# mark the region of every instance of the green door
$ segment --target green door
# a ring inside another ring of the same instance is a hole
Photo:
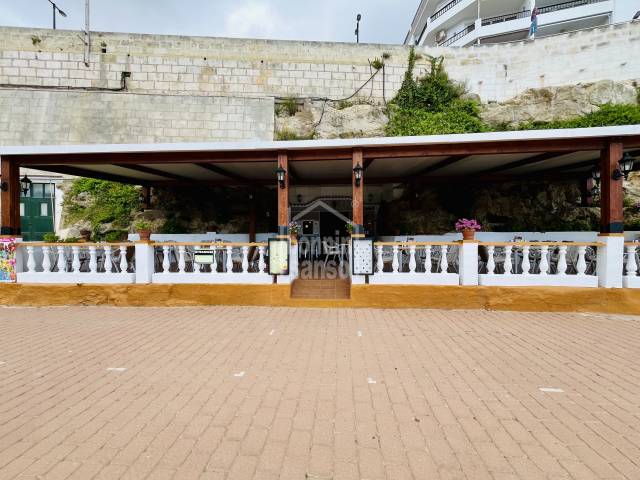
[[[38,241],[42,240],[45,233],[54,232],[53,210],[54,204],[52,196],[54,186],[50,184],[33,183],[29,191],[26,196],[22,195],[20,201],[21,228],[24,241]]]

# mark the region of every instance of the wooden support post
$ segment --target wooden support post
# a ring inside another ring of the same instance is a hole
[[[363,154],[362,149],[354,149],[352,157],[352,184],[353,190],[352,201],[353,215],[352,219],[353,225],[353,235],[360,235],[364,234],[364,177]],[[361,177],[359,182],[356,179],[356,175],[354,169],[358,168],[362,169],[360,173]]]
[[[151,208],[151,187],[147,186],[142,186],[141,192],[142,202],[142,206],[144,210],[152,209]]]
[[[21,236],[20,219],[20,194],[19,171],[19,166],[16,162],[3,157],[0,161],[0,171],[2,188],[0,191],[0,235]]]
[[[249,195],[249,241],[253,244],[256,240],[256,218],[255,191],[252,190]]]
[[[624,230],[623,225],[623,179],[613,180],[614,173],[618,168],[618,161],[622,158],[623,152],[623,144],[618,141],[611,141],[607,145],[601,152],[600,162],[601,174],[601,233],[608,234],[622,234]]]
[[[289,204],[288,202],[289,190],[288,153],[283,151],[278,153],[278,168],[281,168],[285,170],[284,176],[284,180],[282,184],[278,181],[277,192],[278,190],[278,235],[284,236],[288,236],[289,232],[288,210]]]
[[[579,185],[581,197],[581,207],[589,207],[593,206],[593,195],[594,181],[592,177],[590,177],[579,180]]]

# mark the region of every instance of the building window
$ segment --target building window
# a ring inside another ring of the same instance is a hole
[[[49,215],[48,208],[48,203],[40,203],[40,216],[45,217]]]

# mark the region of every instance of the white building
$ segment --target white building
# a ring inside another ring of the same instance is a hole
[[[482,0],[422,0],[403,43],[430,46],[464,46],[522,40],[527,38],[531,22],[531,11],[535,3],[538,9],[538,29],[536,36],[548,36],[608,24],[630,21],[640,6],[640,2],[632,0]]]

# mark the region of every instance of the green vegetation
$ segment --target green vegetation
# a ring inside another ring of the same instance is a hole
[[[298,111],[298,103],[296,99],[291,97],[280,100],[275,107],[275,112],[277,116],[281,117],[290,116],[294,116]]]
[[[621,125],[629,125],[640,124],[640,105],[616,105],[606,104],[596,111],[582,116],[566,120],[561,120],[546,122],[529,122],[518,125],[517,130],[557,129],[572,128],[582,128]]]
[[[429,57],[430,68],[426,75],[417,79],[413,76],[417,57],[412,47],[409,54],[408,67],[401,86],[395,98],[389,103],[389,114],[390,120],[386,128],[386,136],[406,136],[480,132],[487,129],[479,117],[479,106],[475,101],[464,98],[465,90],[463,86],[451,80],[445,70],[443,64],[443,57]]]
[[[151,222],[144,220],[139,220],[135,222],[134,227],[137,231],[144,230],[149,230],[153,227],[152,226]]]
[[[121,231],[128,228],[131,222],[133,213],[139,208],[139,192],[137,187],[108,181],[85,178],[79,178],[74,180],[69,190],[65,196],[64,207],[68,217],[68,223],[83,221],[89,221],[95,239],[102,239],[102,235],[112,231]]]
[[[43,241],[47,243],[55,243],[59,242],[59,238],[56,234],[52,232],[48,232],[43,235]]]
[[[291,130],[287,129],[283,129],[276,132],[275,139],[278,141],[301,140],[309,140],[314,138],[314,134],[313,132],[309,134],[305,135],[301,135]]]
[[[374,60],[370,62],[371,67],[375,70],[380,70],[385,66],[384,61],[379,58],[375,58]]]

